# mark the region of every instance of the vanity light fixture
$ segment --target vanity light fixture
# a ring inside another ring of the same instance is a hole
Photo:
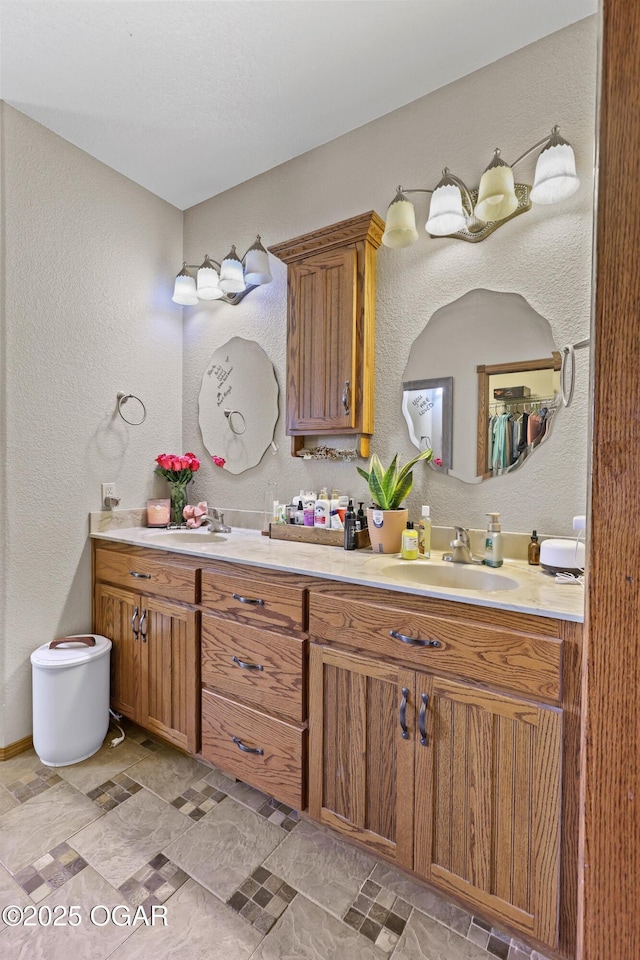
[[[510,164],[503,161],[499,148],[482,175],[478,189],[470,189],[446,167],[438,184],[432,189],[418,188],[406,189],[400,186],[388,209],[382,242],[388,247],[399,248],[411,245],[418,239],[414,207],[406,194],[427,193],[432,194],[426,230],[432,237],[453,237],[471,242],[479,242],[508,220],[530,209],[532,203],[547,204],[556,203],[569,197],[579,189],[580,181],[576,174],[575,156],[571,145],[560,135],[558,126],[553,126],[550,136],[536,143]],[[533,186],[514,182],[513,168],[541,146],[537,162]]]
[[[176,278],[172,300],[178,304],[186,306],[196,305],[201,300],[221,300],[232,305],[237,305],[252,290],[258,286],[270,283],[272,279],[270,271],[268,254],[258,234],[255,242],[247,251],[242,259],[237,255],[235,244],[221,263],[211,259],[207,253],[201,266],[184,263]],[[197,270],[196,278],[189,270]]]

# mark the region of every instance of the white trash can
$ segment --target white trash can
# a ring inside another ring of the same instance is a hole
[[[44,644],[31,653],[33,701],[33,747],[44,765],[56,767],[77,763],[93,755],[101,747],[109,727],[109,689],[111,640],[100,635],[84,635],[65,637]]]

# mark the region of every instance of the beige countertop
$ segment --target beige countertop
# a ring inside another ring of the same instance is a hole
[[[374,555],[370,549],[346,551],[338,547],[274,540],[262,536],[259,531],[236,528],[229,534],[212,535],[205,532],[190,531],[183,534],[137,526],[103,530],[92,520],[92,537],[113,542],[157,548],[174,553],[257,566],[262,568],[287,571],[317,577],[482,606],[580,622],[584,620],[584,588],[577,583],[557,584],[553,576],[521,560],[505,560],[503,566],[495,571],[483,566],[454,565],[442,561],[440,552],[429,559],[421,558],[415,561],[402,561],[395,555]],[[460,577],[478,577],[488,585],[493,585],[492,577],[510,578],[507,582],[499,581],[501,587],[508,584],[510,589],[488,590],[437,584],[438,579],[458,576],[461,567]]]

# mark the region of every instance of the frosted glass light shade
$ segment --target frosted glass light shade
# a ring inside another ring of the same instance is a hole
[[[245,256],[245,262],[244,279],[246,284],[257,285],[269,284],[272,280],[269,265],[268,253],[262,245],[258,236],[253,246],[249,248]]]
[[[413,205],[399,189],[395,198],[388,207],[385,228],[382,238],[382,243],[391,248],[399,248],[406,247],[414,243],[418,238],[415,219],[415,210]]]
[[[443,184],[437,186],[432,195],[428,219],[426,225],[426,229],[432,236],[447,236],[465,228],[467,222],[462,203],[461,191],[455,184]]]
[[[221,263],[219,286],[226,293],[239,293],[244,291],[245,285],[242,263],[237,255],[235,245],[233,245],[231,250]]]
[[[220,289],[218,273],[213,263],[206,255],[205,259],[197,273],[197,295],[200,300],[215,300],[224,297],[224,291]]]
[[[576,167],[574,151],[568,142],[564,141],[548,147],[541,152],[536,165],[534,184],[530,195],[532,202],[540,204],[551,204],[566,199],[577,191],[580,185],[580,181],[576,174]]]
[[[518,200],[515,194],[514,179],[512,169],[497,157],[484,172],[480,181],[478,199],[474,212],[478,219],[485,222],[494,222],[502,220],[514,213],[518,206]]]
[[[198,301],[196,290],[196,281],[188,272],[184,266],[183,270],[177,275],[174,286],[174,292],[172,297],[172,301],[181,305],[196,305]]]

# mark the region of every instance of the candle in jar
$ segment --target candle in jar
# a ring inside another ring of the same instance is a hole
[[[147,501],[147,526],[151,527],[166,526],[170,521],[170,507],[171,501],[168,499],[160,499],[156,500],[151,500]]]

